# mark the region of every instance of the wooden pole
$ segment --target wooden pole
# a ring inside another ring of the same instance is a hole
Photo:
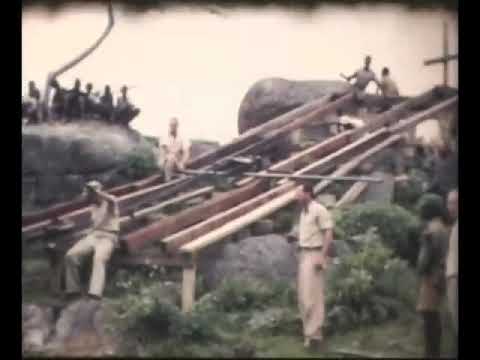
[[[196,265],[195,263],[191,266],[183,268],[182,289],[182,312],[186,313],[191,311],[193,307],[195,299],[195,294],[196,272]]]
[[[356,201],[361,194],[365,191],[368,186],[368,183],[362,182],[358,182],[354,183],[349,189],[336,204],[335,207],[339,208],[344,206],[347,205],[351,204]]]
[[[443,74],[444,86],[448,86],[448,62],[447,58],[449,54],[448,53],[449,49],[448,48],[448,26],[447,22],[443,22],[443,54],[444,58],[443,65]]]

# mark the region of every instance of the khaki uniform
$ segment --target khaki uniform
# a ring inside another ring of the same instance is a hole
[[[90,279],[89,294],[95,295],[100,297],[103,293],[105,284],[106,270],[106,265],[111,256],[114,249],[118,244],[119,220],[118,207],[111,205],[103,198],[99,206],[93,205],[92,215],[93,225],[93,231],[74,245],[66,254],[66,289],[67,293],[73,293],[80,292],[80,283],[78,269],[81,259],[85,256],[94,253],[92,274]]]
[[[448,238],[448,231],[445,225],[439,220],[431,220],[427,225],[421,239],[421,248],[418,263],[420,275],[420,289],[417,307],[417,311],[421,312],[430,311],[439,311],[443,295],[444,270]]]
[[[449,246],[447,258],[446,276],[447,278],[447,289],[448,305],[449,309],[455,329],[458,333],[458,220],[453,227],[450,235],[449,242]]]
[[[333,228],[333,220],[328,210],[322,205],[312,200],[308,206],[307,211],[303,210],[300,217],[299,228],[299,242],[298,293],[298,297],[299,309],[303,324],[303,331],[305,339],[311,339],[322,340],[322,328],[325,316],[324,303],[324,270],[317,267],[317,266],[325,263],[326,259],[323,258],[322,249],[324,240],[322,231]]]
[[[166,152],[163,167],[164,165],[165,179],[167,182],[171,180],[175,172],[182,168],[185,164],[186,158],[188,154],[188,145],[183,139],[178,136],[174,137],[169,134],[167,141],[165,145]]]
[[[385,97],[394,97],[399,96],[399,92],[398,88],[396,84],[390,76],[383,76],[380,85],[381,90],[382,88],[382,92]]]

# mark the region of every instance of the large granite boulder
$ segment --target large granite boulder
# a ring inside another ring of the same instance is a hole
[[[254,279],[272,281],[282,281],[291,282],[295,280],[296,272],[296,253],[294,244],[287,242],[286,238],[282,236],[273,234],[262,236],[250,237],[234,242],[230,242],[222,246],[210,249],[208,255],[206,252],[201,258],[199,269],[199,273],[202,277],[207,287],[211,289],[217,287],[222,281],[235,278],[246,279]]]
[[[153,146],[148,142],[137,132],[128,128],[107,125],[99,122],[90,122],[59,124],[46,124],[31,126],[23,126],[22,131],[22,175],[23,209],[27,210],[50,205],[57,202],[70,200],[81,193],[85,182],[94,179],[101,181],[107,187],[116,186],[146,175],[150,172],[155,171],[156,164]]]
[[[264,123],[280,115],[296,108],[309,102],[334,93],[339,93],[348,90],[349,84],[344,81],[327,80],[313,81],[291,81],[280,78],[267,78],[256,82],[247,92],[241,103],[238,116],[238,129],[240,134],[251,128]]]

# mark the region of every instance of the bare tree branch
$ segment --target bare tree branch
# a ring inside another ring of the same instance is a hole
[[[111,31],[115,23],[114,18],[113,9],[111,1],[109,1],[108,8],[108,23],[104,31],[94,44],[89,47],[76,57],[69,62],[65,64],[57,70],[49,73],[47,77],[44,94],[42,106],[44,110],[48,109],[49,100],[50,96],[50,83],[60,75],[72,68],[83,60],[99,47]],[[42,121],[44,113],[46,112],[42,112]]]

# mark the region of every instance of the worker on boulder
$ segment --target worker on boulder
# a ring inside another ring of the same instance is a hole
[[[178,134],[178,119],[174,117],[170,120],[169,127],[169,133],[166,144],[165,142],[162,146],[164,157],[163,166],[166,182],[170,181],[176,172],[185,169],[185,165],[189,158],[190,154],[190,144],[182,139]]]
[[[106,121],[111,121],[112,119],[114,106],[113,108],[113,96],[111,92],[111,89],[109,85],[106,85],[104,91],[103,95],[100,98],[99,110],[99,114],[102,119]]]
[[[28,119],[28,124],[38,123],[39,118],[38,115],[38,111],[40,103],[40,92],[33,81],[29,81],[28,85],[28,89],[26,98],[22,103],[22,116]]]
[[[140,110],[131,103],[129,98],[127,94],[128,89],[126,86],[122,86],[121,91],[121,96],[117,99],[117,103],[114,112],[114,122],[122,125],[126,125],[135,117],[140,113]]]
[[[382,77],[379,85],[377,89],[377,93],[381,91],[382,95],[385,97],[389,98],[393,97],[397,97],[399,96],[399,92],[398,87],[396,83],[391,77],[389,68],[385,67],[382,70]]]
[[[298,239],[298,283],[297,287],[299,308],[303,324],[304,346],[308,348],[318,348],[322,344],[323,338],[322,329],[325,317],[325,297],[324,293],[325,283],[325,274],[332,254],[333,230],[334,224],[332,216],[325,206],[315,201],[313,184],[306,182],[297,194],[297,200],[301,207],[301,211],[298,230],[299,234]],[[291,234],[289,241],[296,240]]]
[[[85,237],[79,241],[67,252],[65,258],[66,280],[66,291],[67,299],[71,300],[79,296],[81,289],[79,277],[79,269],[80,261],[83,257],[93,253],[93,266],[88,293],[89,297],[97,300],[101,299],[105,285],[106,271],[106,266],[113,252],[114,248],[118,245],[119,225],[119,210],[118,201],[114,196],[102,191],[102,185],[97,181],[92,181],[86,184],[86,195],[91,206],[91,217],[93,224],[93,230]]]
[[[94,115],[96,111],[95,107],[95,99],[92,93],[93,87],[92,83],[87,83],[84,94],[82,92],[80,97],[81,103],[81,110],[82,116],[89,118],[93,118]]]
[[[76,79],[73,88],[67,92],[66,98],[65,115],[67,121],[70,121],[74,119],[79,119],[82,115],[82,105],[81,107],[82,100],[81,83],[79,79]]]
[[[349,82],[353,79],[356,79],[353,85],[356,90],[356,93],[359,100],[363,99],[364,93],[367,87],[372,81],[376,83],[378,87],[380,87],[380,83],[375,74],[370,67],[372,59],[371,56],[366,56],[364,62],[364,66],[351,75],[350,76],[346,76],[342,74],[340,75],[344,78]]]
[[[60,86],[59,82],[55,78],[50,82],[50,86],[54,89],[55,92],[52,98],[52,102],[50,110],[49,118],[52,120],[61,120],[65,116],[67,96],[67,91]]]

